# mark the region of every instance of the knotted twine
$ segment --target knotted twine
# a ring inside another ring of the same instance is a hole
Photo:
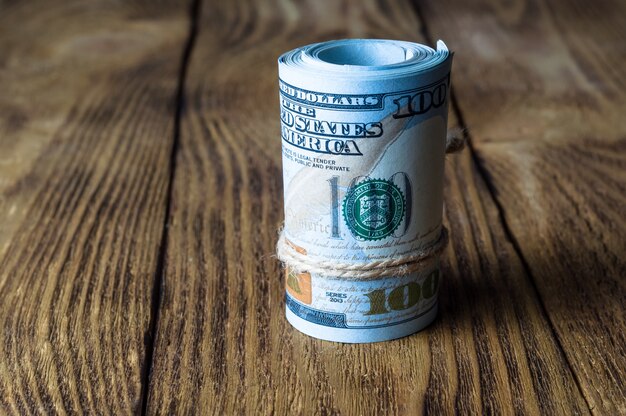
[[[339,278],[349,280],[366,280],[394,276],[403,276],[420,270],[427,264],[429,259],[439,255],[446,248],[448,241],[448,230],[442,225],[439,237],[430,245],[401,256],[395,256],[391,258],[358,263],[340,263],[336,261],[325,261],[313,260],[308,256],[297,251],[293,245],[289,243],[282,229],[277,245],[277,257],[289,270],[298,273],[308,272],[334,278]],[[465,146],[467,141],[466,137],[460,129],[453,129],[448,132],[446,139],[446,154],[460,152]]]

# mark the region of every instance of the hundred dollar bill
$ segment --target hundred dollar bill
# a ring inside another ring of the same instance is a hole
[[[443,176],[448,105],[452,55],[441,40],[435,49],[412,42],[352,39],[314,44],[287,52],[278,59],[285,212],[283,240],[307,264],[328,265],[330,269],[408,257],[435,244],[442,237]],[[391,339],[418,331],[436,316],[436,295],[439,278],[438,259],[432,259],[428,265],[413,273],[369,279],[342,278],[340,273],[309,272],[300,265],[297,271],[287,269],[287,317],[296,328],[315,337],[346,342],[364,342]]]

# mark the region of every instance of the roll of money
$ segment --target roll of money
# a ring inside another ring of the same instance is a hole
[[[439,253],[447,240],[442,224],[443,196],[443,177],[452,54],[440,40],[436,50],[422,44],[391,40],[348,39],[308,45],[285,53],[278,59],[284,191],[285,222],[278,245],[278,256],[286,265],[286,313],[288,321],[298,330],[316,338],[342,342],[373,342],[398,338],[418,331],[431,323],[437,313],[437,295],[440,278]]]

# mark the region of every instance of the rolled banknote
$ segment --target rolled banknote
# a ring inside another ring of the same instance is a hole
[[[436,50],[417,43],[389,40],[350,39],[313,44],[287,52],[279,58],[279,76],[285,220],[278,246],[278,256],[286,265],[286,313],[288,321],[297,329],[316,338],[344,342],[376,342],[401,337],[420,330],[431,322],[437,314],[437,295],[440,278],[439,253],[447,241],[442,224],[444,158],[452,55],[440,40]]]

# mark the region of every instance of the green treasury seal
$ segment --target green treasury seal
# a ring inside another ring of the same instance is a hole
[[[343,213],[347,226],[355,237],[365,240],[380,240],[392,234],[399,226],[404,216],[405,206],[404,196],[398,187],[391,181],[380,179],[369,179],[350,187],[343,201]]]

